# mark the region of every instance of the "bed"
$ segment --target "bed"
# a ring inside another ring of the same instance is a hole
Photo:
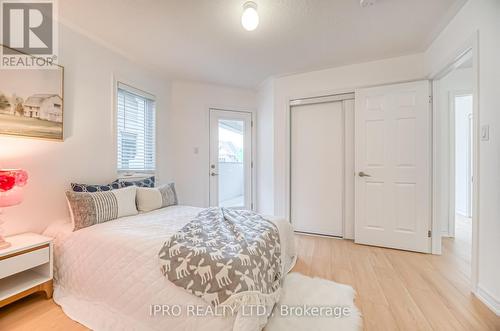
[[[163,242],[179,230],[196,216],[203,209],[187,206],[173,206],[96,225],[73,232],[71,223],[52,224],[44,233],[55,238],[54,299],[69,317],[95,330],[256,330],[263,321],[256,317],[249,318],[244,316],[220,317],[209,316],[199,317],[186,316],[185,312],[177,317],[166,314],[152,314],[152,305],[186,306],[195,305],[199,307],[208,306],[207,302],[168,281],[161,273],[158,262],[158,252]],[[280,238],[283,275],[291,269],[295,260],[295,251],[292,226],[284,220],[271,217],[265,217],[277,225]]]

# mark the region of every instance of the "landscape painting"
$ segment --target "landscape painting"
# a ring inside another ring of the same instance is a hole
[[[6,69],[0,70],[0,134],[56,140],[63,140],[63,68],[58,66],[52,69]]]

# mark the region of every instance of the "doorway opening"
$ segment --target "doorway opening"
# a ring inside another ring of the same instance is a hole
[[[453,96],[455,140],[454,138],[455,152],[454,162],[455,172],[454,216],[455,223],[451,224],[452,228],[452,236],[455,237],[455,245],[459,244],[463,245],[463,253],[470,267],[472,223],[472,202],[473,180],[472,167],[473,169],[472,156],[472,150],[473,124],[472,126],[473,98],[472,93],[460,93]]]
[[[436,150],[435,159],[439,165],[434,177],[436,184],[439,189],[436,195],[438,208],[434,219],[439,219],[442,254],[446,257],[452,257],[458,269],[466,279],[470,280],[474,291],[475,281],[474,250],[475,240],[473,235],[477,227],[475,209],[477,205],[475,189],[477,152],[475,147],[477,143],[477,110],[474,99],[477,92],[475,86],[475,72],[472,48],[457,59],[439,78],[434,80],[435,111],[435,146]]]
[[[450,178],[453,183],[454,190],[450,192],[450,219],[448,239],[444,239],[444,245],[445,249],[449,249],[448,242],[453,240],[453,246],[454,254],[460,258],[463,262],[461,268],[467,277],[470,277],[471,271],[472,235],[472,219],[473,165],[472,159],[473,147],[472,141],[473,133],[473,96],[471,92],[458,92],[451,95],[452,107],[452,114],[451,123],[453,126],[454,135],[451,140],[453,144],[450,148],[454,150],[450,158],[454,178]],[[456,71],[460,73],[465,73],[462,78],[465,84],[470,77],[470,72],[471,68],[460,68]]]

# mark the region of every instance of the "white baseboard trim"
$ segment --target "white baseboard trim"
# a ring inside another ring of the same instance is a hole
[[[448,231],[442,231],[441,233],[441,237],[444,238],[450,238],[452,237],[449,233]]]
[[[491,310],[498,316],[500,316],[500,300],[497,299],[487,291],[480,286],[479,284],[475,293],[476,297],[481,301]]]

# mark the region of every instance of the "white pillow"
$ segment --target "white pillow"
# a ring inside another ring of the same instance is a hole
[[[118,218],[127,216],[136,215],[138,212],[136,206],[136,197],[137,187],[133,186],[117,189],[111,191],[115,196],[117,200],[118,204]]]
[[[158,188],[148,188],[138,187],[137,190],[136,201],[138,210],[141,212],[147,212],[161,208],[162,204],[162,197],[160,192]]]
[[[142,212],[147,212],[169,206],[178,204],[174,183],[170,183],[156,188],[151,188],[137,187],[137,191],[136,200],[138,210]]]

